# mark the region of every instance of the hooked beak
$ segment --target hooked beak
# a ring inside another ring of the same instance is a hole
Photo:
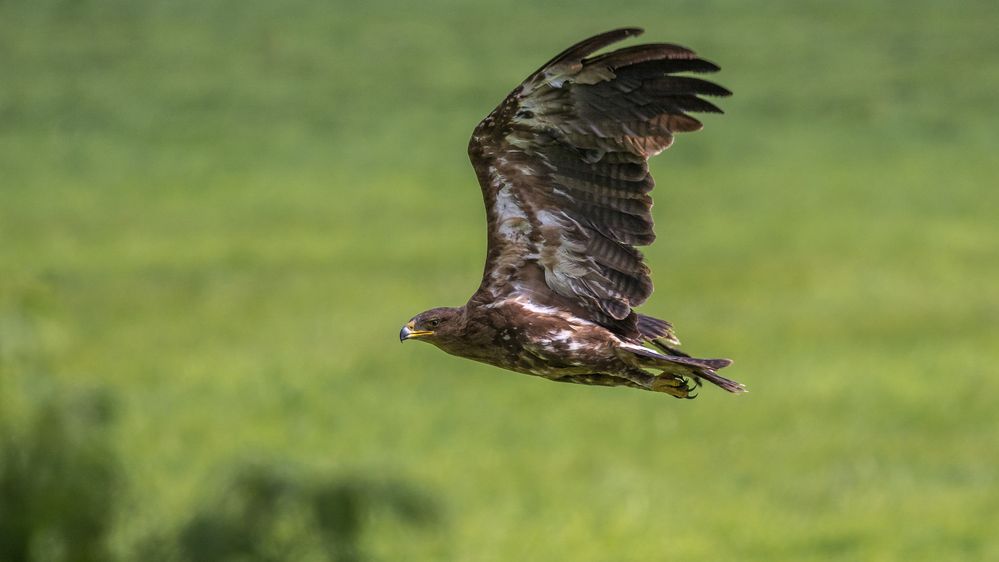
[[[434,332],[426,330],[416,330],[414,322],[411,321],[402,328],[400,332],[400,342],[410,339],[414,339],[432,335]]]

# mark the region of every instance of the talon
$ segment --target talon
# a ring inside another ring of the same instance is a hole
[[[696,397],[696,395],[691,395],[692,391],[696,390],[697,386],[695,382],[685,377],[673,374],[664,373],[654,379],[651,390],[666,393],[678,399],[688,399]]]
[[[683,381],[685,385],[685,399],[693,399],[697,397],[697,393],[695,392],[698,388],[699,385],[696,377],[689,379],[684,378]]]

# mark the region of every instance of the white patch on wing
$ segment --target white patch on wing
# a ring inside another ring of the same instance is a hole
[[[522,308],[530,312],[543,315],[558,316],[562,316],[565,312],[562,310],[554,307],[542,306],[519,298],[512,301],[519,305]]]
[[[625,349],[635,352],[642,355],[649,356],[658,356],[663,358],[667,358],[667,356],[661,354],[651,349],[644,346],[629,343],[621,341],[619,341],[619,347]]]
[[[548,210],[540,210],[537,215],[542,225],[547,226],[555,227],[560,229],[564,229],[568,226],[567,222],[572,220],[563,212],[556,213]]]
[[[492,166],[489,170],[493,185],[496,189],[495,199],[493,211],[497,221],[497,228],[500,235],[511,243],[528,243],[531,228],[527,215],[513,190],[511,183]]]
[[[574,297],[579,290],[579,284],[586,285],[586,280],[594,275],[592,258],[586,255],[586,246],[583,241],[570,239],[567,234],[580,231],[581,227],[572,217],[561,211],[540,210],[537,214],[544,236],[545,244],[541,247],[542,253],[540,263],[544,269],[546,284],[555,291],[563,296]]]
[[[555,307],[540,305],[529,300],[529,297],[523,294],[519,294],[509,298],[500,299],[483,306],[485,308],[499,308],[511,305],[517,306],[525,311],[539,315],[556,317],[567,321],[575,325],[596,326],[597,324],[573,314],[570,311]],[[571,329],[569,330],[561,330],[551,337],[565,341],[571,341],[573,333]]]
[[[501,273],[510,270],[519,271],[530,257],[532,227],[524,207],[524,202],[520,200],[510,180],[491,165],[488,170],[491,185],[495,191],[492,212],[495,222],[496,238],[500,241],[501,251],[494,264],[490,275],[494,288],[512,283],[514,290],[521,290],[520,284],[507,273]],[[494,289],[494,297],[497,295]]]

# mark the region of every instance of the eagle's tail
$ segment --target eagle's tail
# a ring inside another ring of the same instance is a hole
[[[732,393],[743,393],[748,391],[743,384],[719,375],[716,371],[732,364],[730,359],[706,359],[694,358],[668,345],[660,339],[649,341],[662,352],[641,346],[628,344],[622,346],[637,358],[639,365],[643,368],[661,370],[664,377],[690,377],[696,384],[701,385],[701,379],[706,380]]]
[[[748,392],[748,390],[743,384],[720,375],[712,369],[707,368],[697,369],[694,375],[695,380],[699,378],[704,379],[729,392],[738,394]]]

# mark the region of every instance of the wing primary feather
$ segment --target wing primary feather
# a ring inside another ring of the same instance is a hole
[[[645,61],[615,69],[615,74],[626,77],[654,78],[669,74],[675,74],[680,72],[711,73],[719,71],[720,67],[709,61],[698,58],[691,59],[657,59]]]
[[[670,75],[663,77],[649,80],[642,83],[639,91],[655,96],[662,95],[695,94],[716,97],[726,97],[731,95],[731,91],[712,82],[691,76],[679,76]]]
[[[588,59],[587,64],[602,64],[614,69],[621,67],[651,60],[686,58],[696,58],[696,53],[688,48],[679,45],[667,43],[651,43],[624,48]]]
[[[551,59],[534,72],[528,80],[535,78],[541,74],[547,69],[567,63],[574,65],[580,64],[584,57],[602,48],[630,37],[641,35],[645,31],[641,28],[633,27],[616,29],[587,38],[569,47]]]

